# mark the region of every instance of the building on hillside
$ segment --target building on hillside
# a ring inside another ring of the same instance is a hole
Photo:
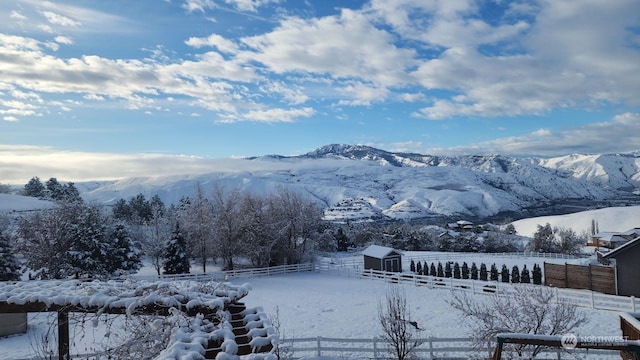
[[[399,251],[388,247],[376,245],[371,245],[361,253],[364,257],[364,270],[368,269],[391,272],[402,272],[402,253]]]
[[[599,253],[598,258],[601,263],[614,266],[615,270],[615,278],[617,295],[640,297],[640,260],[640,234],[633,239],[605,254]]]
[[[591,246],[600,247],[610,249],[614,249],[621,246],[639,236],[640,236],[640,228],[636,227],[636,228],[631,229],[624,232],[600,232],[592,236],[590,242],[586,245]]]

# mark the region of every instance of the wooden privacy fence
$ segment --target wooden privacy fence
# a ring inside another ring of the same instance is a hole
[[[312,337],[308,338],[283,339],[280,342],[280,350],[284,357],[293,359],[313,357],[369,359],[379,360],[393,358],[389,345],[381,338],[366,339],[358,338],[351,339],[345,338]],[[447,359],[490,358],[495,347],[495,342],[488,342],[485,347],[479,348],[474,346],[473,338],[443,338],[429,337],[418,340],[420,345],[415,349],[415,353],[419,359]],[[574,359],[581,356],[589,355],[593,359],[620,359],[619,352],[605,351],[578,349],[569,353],[557,348],[547,348],[539,355],[538,359]]]
[[[616,294],[616,287],[615,268],[611,267],[594,265],[583,266],[581,265],[545,263],[544,264],[544,273],[545,285],[561,288],[586,289],[608,294]]]

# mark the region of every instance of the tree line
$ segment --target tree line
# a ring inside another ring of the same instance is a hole
[[[481,263],[479,268],[474,261],[470,266],[464,261],[461,266],[458,262],[447,261],[444,265],[440,262],[437,263],[433,262],[429,265],[426,261],[423,262],[411,260],[410,265],[410,271],[419,275],[439,277],[444,278],[467,279],[487,281],[499,281],[507,283],[527,283],[542,284],[542,269],[538,264],[534,264],[532,272],[524,265],[521,271],[517,265],[514,265],[510,271],[507,266],[503,264],[500,271],[494,262],[488,271],[486,264]]]

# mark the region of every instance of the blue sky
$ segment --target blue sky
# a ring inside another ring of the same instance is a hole
[[[364,144],[388,150],[440,154],[492,153],[553,156],[574,153],[626,152],[640,150],[640,2],[633,0],[536,1],[408,0],[337,1],[323,0],[113,0],[12,0],[0,2],[0,170],[19,165],[34,173],[46,166],[84,166],[93,158],[114,158],[114,169],[123,157],[132,160],[145,157],[220,158],[273,154],[296,155],[332,143]]]

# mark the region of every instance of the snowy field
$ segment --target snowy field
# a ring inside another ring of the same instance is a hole
[[[235,284],[249,283],[252,289],[244,301],[249,307],[261,306],[272,318],[278,309],[282,335],[287,338],[321,337],[348,338],[373,338],[381,334],[377,320],[377,303],[383,299],[390,286],[398,286],[402,288],[407,298],[412,320],[425,330],[420,333],[425,337],[470,337],[468,324],[446,303],[451,295],[449,290],[418,287],[408,284],[389,284],[382,281],[343,276],[332,273],[319,273],[311,272],[259,278],[233,280]],[[43,314],[31,314],[28,334],[0,339],[0,359],[23,359],[35,356],[39,340],[50,324],[55,324],[54,317]],[[574,332],[578,335],[620,336],[618,312],[582,309],[587,312],[590,322]],[[84,332],[77,331],[85,337],[75,339],[71,354],[92,352],[101,349],[93,343],[104,341],[104,330],[99,327],[95,329],[89,325]],[[484,295],[475,295],[480,298],[488,298]]]

